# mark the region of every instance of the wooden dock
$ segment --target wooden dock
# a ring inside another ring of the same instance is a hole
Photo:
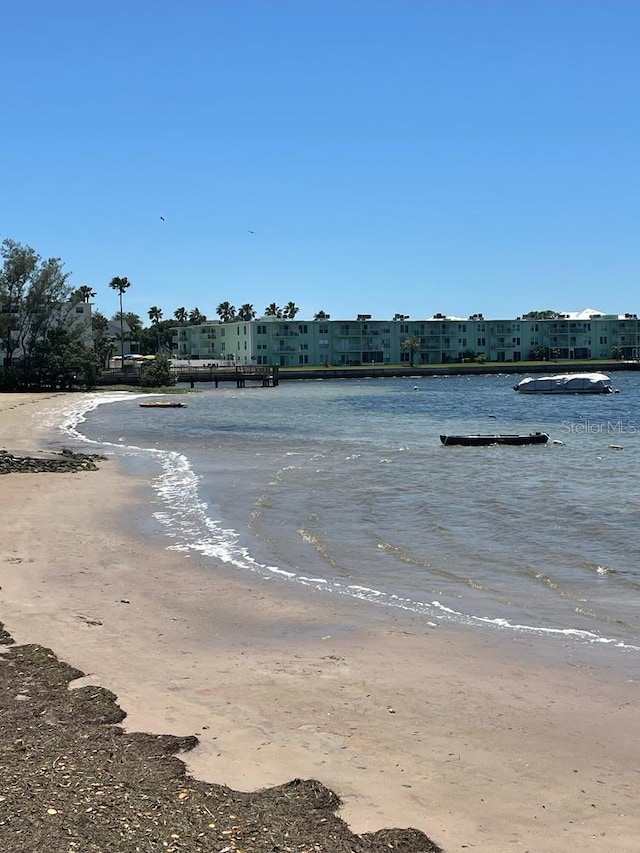
[[[279,367],[275,365],[258,365],[226,366],[222,367],[214,366],[197,366],[174,367],[172,371],[178,384],[188,384],[193,388],[196,383],[212,383],[217,389],[220,383],[234,382],[237,388],[257,385],[266,388],[279,386]],[[102,372],[99,385],[115,384],[140,385],[141,368],[135,364],[127,364],[124,369],[112,368]]]
[[[205,382],[214,384],[217,389],[220,383],[229,382],[234,382],[237,388],[243,388],[249,385],[259,385],[266,388],[271,387],[277,387],[279,383],[279,369],[277,365],[243,365],[232,367],[196,367],[192,366],[172,368],[179,384],[188,383],[193,387],[195,383]]]

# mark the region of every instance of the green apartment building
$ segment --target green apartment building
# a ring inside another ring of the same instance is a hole
[[[562,314],[553,319],[530,319],[486,320],[482,314],[475,314],[465,319],[438,314],[426,320],[414,320],[399,314],[391,320],[373,320],[370,315],[359,315],[355,320],[305,320],[265,317],[248,321],[212,321],[197,325],[184,325],[175,328],[173,338],[173,358],[217,362],[229,362],[240,365],[278,365],[282,367],[347,366],[406,364],[423,365],[462,362],[480,357],[493,362],[515,362],[533,359],[637,359],[640,354],[640,329],[637,314],[604,314],[587,308],[583,311]]]

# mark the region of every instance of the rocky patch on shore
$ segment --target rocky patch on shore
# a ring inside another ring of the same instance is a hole
[[[88,470],[98,470],[97,461],[104,461],[107,457],[97,454],[91,454],[77,453],[64,448],[59,454],[44,455],[40,457],[16,455],[0,449],[0,474],[21,473],[70,473]]]
[[[69,689],[71,683],[85,674],[60,661],[50,649],[35,645],[15,646],[0,622],[0,633],[6,645],[0,656],[0,833],[3,853],[152,853],[371,853],[443,853],[423,832],[413,829],[387,829],[357,836],[336,814],[341,800],[318,781],[297,779],[280,786],[251,793],[238,792],[221,785],[205,783],[189,777],[177,753],[196,747],[198,738],[125,732],[118,724],[125,716],[112,693],[102,687],[86,686]]]

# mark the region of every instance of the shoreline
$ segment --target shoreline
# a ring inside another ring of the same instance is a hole
[[[0,619],[17,643],[41,643],[87,674],[82,682],[112,689],[126,714],[125,729],[199,737],[200,745],[183,760],[195,777],[249,791],[299,778],[317,778],[344,799],[340,814],[356,833],[391,826],[415,826],[449,852],[465,845],[496,853],[521,845],[533,853],[551,853],[565,849],[633,851],[640,835],[640,818],[635,816],[640,752],[634,732],[638,684],[567,662],[540,661],[527,638],[482,637],[444,626],[432,629],[405,614],[381,613],[365,602],[345,601],[258,578],[230,578],[227,568],[217,572],[193,556],[144,541],[122,521],[137,506],[148,488],[144,481],[123,472],[116,458],[100,464],[100,471],[75,474],[11,474],[0,477],[0,498],[7,509],[1,557]],[[68,407],[76,395],[0,395],[0,449],[37,452],[44,442],[37,412]]]

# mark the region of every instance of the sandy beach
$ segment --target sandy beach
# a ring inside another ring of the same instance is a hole
[[[148,541],[134,526],[141,507],[153,497],[147,483],[123,473],[116,458],[109,458],[98,471],[67,474],[10,474],[0,477],[3,529],[0,545],[0,618],[17,643],[39,643],[88,675],[81,681],[113,690],[126,714],[126,730],[199,737],[200,745],[184,758],[191,775],[247,792],[297,779],[318,779],[342,798],[341,816],[356,833],[388,827],[416,827],[448,851],[555,853],[561,851],[636,853],[639,835],[640,742],[637,719],[638,679],[536,654],[534,640],[431,626],[409,615],[256,577],[233,577],[191,555],[168,549],[169,540]],[[39,453],[53,416],[74,404],[70,395],[0,395],[0,450]]]

